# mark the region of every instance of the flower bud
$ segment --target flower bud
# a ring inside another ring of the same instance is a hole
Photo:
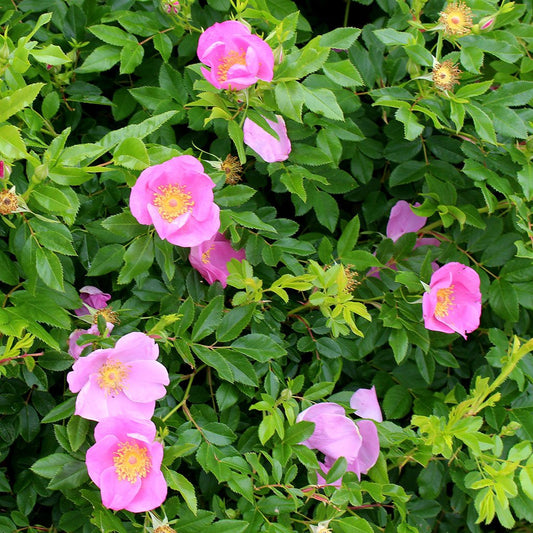
[[[11,173],[11,169],[9,165],[3,160],[0,160],[0,179],[8,179]]]
[[[161,9],[166,13],[170,15],[177,15],[180,10],[180,2],[177,0],[163,0],[161,3]]]

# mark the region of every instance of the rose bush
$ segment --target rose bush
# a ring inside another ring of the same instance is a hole
[[[521,2],[371,1],[338,3],[248,0],[113,0],[105,2],[21,0],[0,9],[0,533],[18,531],[201,533],[383,532],[394,533],[525,531],[533,521],[532,318],[533,303],[532,126],[531,10]]]

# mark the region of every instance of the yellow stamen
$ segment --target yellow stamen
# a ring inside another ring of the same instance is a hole
[[[176,533],[176,531],[174,529],[167,525],[163,525],[154,529],[153,533]]]
[[[445,33],[453,35],[464,35],[470,33],[472,25],[471,9],[463,2],[454,2],[448,4],[446,8],[440,13],[439,23],[443,24],[444,26]]]
[[[117,313],[111,309],[112,308],[108,306],[99,310],[94,314],[93,319],[93,323],[96,324],[98,323],[98,316],[102,316],[105,320],[105,321],[113,324],[117,324],[120,322]]]
[[[6,190],[2,190],[0,193],[0,215],[6,215],[15,212],[18,208],[18,200],[17,196],[13,192]]]
[[[210,262],[210,254],[213,249],[214,249],[214,245],[213,245],[205,251],[202,255],[201,259],[202,263],[207,264],[211,263]]]
[[[97,380],[99,387],[105,390],[106,394],[116,394],[122,391],[124,387],[126,379],[129,373],[129,366],[117,360],[110,359],[99,369]]]
[[[185,186],[181,185],[167,185],[158,187],[161,192],[154,195],[153,203],[157,208],[162,218],[168,222],[171,222],[179,216],[192,211],[194,204],[191,194],[187,192]]]
[[[114,452],[113,459],[116,473],[119,480],[126,480],[133,484],[140,478],[144,478],[150,470],[151,465],[151,461],[146,448],[135,443],[125,442],[119,444],[118,450]]]
[[[454,300],[454,287],[453,285],[447,288],[439,289],[437,292],[437,302],[434,315],[439,319],[448,316],[450,308],[453,304]]]
[[[241,181],[241,175],[243,168],[236,156],[228,155],[222,163],[220,169],[225,172],[226,176],[225,183],[230,185],[234,185],[240,181]]]
[[[432,74],[432,79],[437,89],[444,91],[452,89],[454,85],[459,83],[459,79],[461,72],[459,68],[450,61],[447,60],[441,63],[437,63],[433,69]]]
[[[245,58],[246,54],[244,50],[239,51],[235,50],[231,50],[227,55],[223,57],[221,61],[217,67],[217,77],[219,81],[223,82],[227,80],[227,75],[230,68],[237,64],[242,65],[246,65],[246,60]]]

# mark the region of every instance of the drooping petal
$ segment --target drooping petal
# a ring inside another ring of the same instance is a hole
[[[362,445],[357,456],[357,471],[353,470],[360,478],[360,474],[366,474],[375,464],[379,456],[380,446],[378,434],[376,426],[371,420],[362,420],[357,422],[357,426],[362,438]],[[347,470],[351,470],[350,465]]]
[[[416,232],[424,226],[428,218],[417,215],[413,212],[409,203],[403,200],[400,200],[395,204],[391,210],[386,232],[387,237],[395,241],[405,234],[407,233]]]
[[[374,420],[381,423],[383,419],[381,411],[374,386],[369,389],[358,389],[352,396],[350,402],[350,406],[355,410],[355,414],[360,417]]]

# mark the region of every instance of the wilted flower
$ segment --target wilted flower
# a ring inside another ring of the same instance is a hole
[[[18,197],[14,191],[14,188],[8,190],[0,190],[0,215],[7,215],[19,211],[19,201]]]
[[[154,340],[142,333],[132,332],[119,339],[114,348],[98,349],[85,356],[78,359],[67,376],[70,390],[77,394],[75,413],[85,418],[98,421],[110,416],[124,416],[145,419],[152,418],[155,406],[155,401],[166,394],[165,386],[169,384],[169,377],[166,368],[156,360],[160,351]]]
[[[464,35],[470,33],[472,25],[471,9],[463,2],[453,2],[448,4],[444,10],[440,14],[439,23],[443,25],[446,34],[455,35]]]
[[[430,330],[451,333],[457,332],[466,339],[466,333],[472,332],[479,326],[481,309],[480,277],[473,269],[458,262],[450,262],[433,273],[430,283],[430,290],[423,295],[422,307],[425,327]]]
[[[270,126],[277,134],[279,138],[278,140],[272,135],[247,117],[243,125],[244,139],[244,143],[260,155],[263,160],[269,163],[283,161],[288,159],[291,149],[290,139],[288,137],[285,122],[281,116],[276,114],[277,122],[265,119]]]
[[[458,84],[461,71],[452,61],[448,60],[441,63],[436,63],[432,71],[432,79],[434,84],[437,89],[444,91],[453,89],[454,85]]]
[[[343,457],[347,460],[347,471],[353,472],[360,478],[361,474],[365,474],[377,461],[379,454],[379,440],[375,423],[370,420],[361,420],[356,423],[345,415],[344,408],[336,403],[326,402],[311,406],[298,415],[297,421],[309,421],[315,424],[314,432],[309,438],[300,443],[312,449],[317,449],[325,455],[324,461],[321,465],[321,469],[326,474],[338,458]],[[355,405],[358,413],[378,421],[382,421],[381,412],[373,387],[372,389],[360,389],[353,395],[351,404]],[[318,473],[318,480],[320,484],[324,484],[325,480]],[[340,480],[336,480],[333,485],[340,486]]]
[[[243,169],[238,158],[230,154],[228,154],[224,161],[220,165],[220,169],[226,174],[225,183],[229,185],[234,185],[241,181],[241,176]]]
[[[90,314],[91,310],[89,308],[96,310],[104,309],[107,305],[107,302],[111,299],[111,295],[102,291],[96,287],[92,286],[85,286],[80,289],[80,297],[83,303],[83,306],[73,311],[78,316],[82,316]]]
[[[99,335],[99,332],[97,324],[93,324],[90,328],[86,329],[75,329],[70,335],[68,341],[69,347],[68,352],[74,359],[78,359],[85,348],[91,345],[90,343],[79,345],[77,341],[82,335],[87,334]],[[114,327],[114,323],[106,322],[106,335],[109,336]]]
[[[245,257],[245,253],[244,249],[238,250],[234,250],[229,240],[221,233],[217,233],[211,238],[197,246],[191,248],[189,256],[189,260],[191,264],[204,278],[209,284],[213,284],[217,280],[221,282],[222,286],[226,287],[227,283],[226,281],[229,274],[227,264],[232,258],[242,261]]]
[[[130,210],[140,224],[153,224],[160,238],[182,247],[196,246],[213,236],[220,226],[220,210],[213,200],[213,189],[215,185],[211,178],[205,173],[202,164],[195,158],[189,155],[182,155],[160,164],[149,167],[142,172],[132,188],[130,196]]]
[[[99,422],[95,428],[95,444],[87,450],[86,458],[87,470],[92,481],[100,488],[103,506],[113,510],[127,510],[133,512],[144,512],[160,506],[165,500],[167,493],[167,486],[161,470],[161,464],[163,456],[163,445],[155,440],[156,426],[150,420],[136,420],[125,417],[110,417]]]
[[[273,75],[274,58],[272,50],[268,44],[256,35],[251,34],[250,29],[243,23],[233,20],[217,23],[203,31],[199,39],[197,54],[201,62],[208,66],[210,71],[202,66],[201,70],[207,80],[218,89],[227,89],[238,90],[246,88],[261,80],[268,82],[272,81]]]

